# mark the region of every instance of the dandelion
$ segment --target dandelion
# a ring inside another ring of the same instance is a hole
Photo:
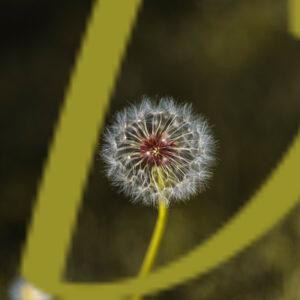
[[[111,179],[112,183],[118,187],[136,202],[140,201],[146,205],[158,207],[158,217],[154,231],[139,274],[143,277],[150,271],[154,262],[166,223],[167,208],[172,201],[183,200],[204,189],[211,174],[210,170],[213,160],[214,141],[207,123],[203,117],[193,114],[191,105],[177,105],[172,98],[162,98],[157,104],[146,98],[138,105],[133,105],[117,114],[115,122],[104,132],[104,143],[101,153],[105,162],[107,175]],[[140,299],[140,295],[135,295],[134,299]]]
[[[134,201],[141,201],[145,204],[157,206],[159,201],[163,201],[167,207],[172,200],[183,200],[201,190],[205,187],[210,176],[210,167],[213,160],[213,139],[207,123],[204,117],[193,115],[191,105],[178,105],[170,98],[162,98],[157,105],[146,98],[138,105],[134,105],[117,114],[115,123],[104,133],[104,143],[102,154],[106,164],[107,174],[111,181],[123,191]],[[158,183],[158,177],[163,178],[164,184],[160,187]]]
[[[33,285],[22,279],[17,279],[13,284],[9,292],[10,300],[52,300],[52,297],[44,293],[35,287]]]

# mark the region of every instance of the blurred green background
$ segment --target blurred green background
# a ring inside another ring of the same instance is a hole
[[[211,235],[240,209],[264,181],[280,160],[296,132],[300,122],[300,42],[293,39],[287,32],[287,0],[221,0],[155,1],[145,0],[130,41],[112,99],[107,122],[111,122],[113,113],[146,95],[153,97],[172,96],[180,102],[192,102],[195,111],[206,116],[209,120],[218,143],[217,164],[208,190],[185,203],[171,206],[169,219],[157,262],[157,266],[170,262],[185,254]],[[64,96],[92,5],[91,0],[2,0],[0,4],[0,165],[0,299],[7,299],[7,286],[18,273],[23,245],[44,163]],[[85,193],[66,267],[65,279],[75,281],[111,281],[137,273],[151,235],[156,215],[155,209],[132,204],[112,187],[105,177],[101,160],[97,149]],[[300,300],[300,206],[263,238],[225,264],[204,276],[146,299],[230,300]],[[112,17],[111,22],[119,22]]]

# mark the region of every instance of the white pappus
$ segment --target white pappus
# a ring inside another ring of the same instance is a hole
[[[157,103],[148,98],[144,97],[140,104],[132,105],[116,114],[114,123],[106,128],[103,137],[101,155],[105,163],[106,174],[110,180],[134,201],[141,201],[146,205],[152,205],[157,206],[159,200],[163,200],[167,206],[173,200],[185,200],[205,187],[211,174],[210,170],[214,159],[215,142],[207,122],[202,116],[193,114],[191,105],[185,104],[178,104],[171,98],[161,98]],[[159,169],[164,181],[163,187],[159,186],[157,177],[152,170]]]

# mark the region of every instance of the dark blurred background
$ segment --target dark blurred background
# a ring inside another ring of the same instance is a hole
[[[209,120],[218,143],[218,161],[208,190],[185,203],[171,206],[169,219],[156,266],[170,262],[189,251],[212,234],[240,209],[264,181],[279,161],[296,133],[300,122],[300,42],[293,39],[287,32],[287,0],[226,0],[152,1],[146,0],[141,10],[119,75],[107,120],[109,123],[114,112],[146,95],[153,97],[172,96],[180,102],[192,102],[196,112],[204,114]],[[89,0],[2,0],[0,4],[0,203],[0,299],[7,299],[7,286],[18,273],[22,249],[43,167],[65,92],[93,2]],[[139,270],[155,221],[156,213],[154,209],[132,204],[112,187],[104,176],[103,165],[97,150],[85,193],[65,272],[66,281],[109,281],[135,275]],[[300,205],[269,233],[233,259],[204,276],[146,299],[235,300],[300,300]],[[112,22],[119,22],[112,17]]]

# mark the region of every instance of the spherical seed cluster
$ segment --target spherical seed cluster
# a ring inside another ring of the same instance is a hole
[[[210,175],[210,167],[213,161],[213,150],[214,142],[207,123],[201,116],[197,116],[192,113],[191,105],[177,105],[172,98],[162,98],[157,104],[145,97],[139,105],[133,105],[118,113],[112,126],[108,127],[104,134],[104,141],[101,154],[105,162],[107,174],[111,181],[135,201],[141,201],[147,205],[157,205],[159,201],[164,201],[167,206],[171,200],[182,200],[187,198],[195,192],[204,188]]]

